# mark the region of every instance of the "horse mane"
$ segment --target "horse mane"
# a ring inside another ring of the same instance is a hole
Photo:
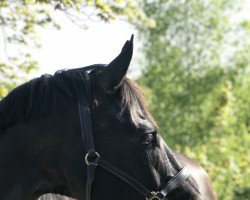
[[[22,121],[43,117],[54,112],[63,111],[67,105],[67,102],[71,101],[76,98],[77,92],[76,90],[79,85],[83,85],[82,80],[83,76],[78,73],[85,73],[92,70],[99,69],[105,65],[92,65],[87,67],[68,70],[59,70],[53,75],[45,74],[38,78],[33,79],[15,88],[4,98],[0,102],[0,130]],[[142,115],[141,111],[156,125],[156,123],[147,108],[146,102],[141,92],[136,84],[132,81],[126,78],[120,86],[122,95],[122,105],[124,109],[128,108],[135,125],[139,123]]]
[[[0,129],[2,129],[22,121],[25,121],[42,117],[57,111],[63,111],[68,101],[71,101],[76,98],[77,92],[77,88],[79,85],[83,85],[82,80],[83,76],[78,73],[83,73],[103,67],[105,65],[92,65],[82,68],[66,70],[59,70],[53,75],[45,74],[38,78],[33,79],[15,88],[4,98],[0,102]],[[142,114],[137,111],[141,110],[156,124],[149,112],[142,94],[136,84],[128,79],[126,77],[120,87],[122,92],[122,104],[124,108],[128,106],[135,123],[139,123],[140,117]]]
[[[38,78],[33,79],[19,86],[14,89],[4,98],[0,102],[0,129],[3,129],[22,121],[26,121],[32,119],[36,119],[47,115],[57,111],[63,111],[70,101],[76,98],[75,88],[77,84],[77,82],[82,81],[78,73],[84,73],[90,68],[88,67],[86,68],[80,68],[76,69],[68,70],[57,71],[54,75],[45,74]]]

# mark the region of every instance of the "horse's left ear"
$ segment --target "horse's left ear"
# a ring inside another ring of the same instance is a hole
[[[105,90],[110,92],[115,91],[115,89],[119,87],[123,80],[126,75],[133,53],[133,38],[134,36],[132,35],[130,40],[127,40],[122,49],[119,55],[110,63],[104,68],[98,76],[98,85],[99,85],[105,89]]]

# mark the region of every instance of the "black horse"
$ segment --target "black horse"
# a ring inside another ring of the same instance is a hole
[[[146,199],[193,200],[215,200],[216,196],[206,172],[193,161],[181,154],[172,151],[163,140],[158,131],[157,125],[148,111],[140,91],[135,83],[125,77],[133,53],[133,38],[126,42],[120,54],[109,65],[95,65],[83,68],[60,71],[52,75],[45,75],[19,86],[0,102],[0,200],[35,200],[44,194],[51,193],[63,195],[80,200],[142,200]],[[89,151],[88,144],[95,145],[97,153],[84,157]],[[191,172],[191,176],[183,178],[183,166]],[[173,186],[167,195],[164,186],[168,187],[170,182]],[[94,142],[86,138],[94,137]],[[153,193],[147,191],[161,191]]]

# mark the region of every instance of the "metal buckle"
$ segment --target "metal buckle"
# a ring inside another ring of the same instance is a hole
[[[155,191],[151,192],[152,196],[150,198],[146,198],[146,200],[164,200],[165,199],[164,195],[160,192],[153,192]]]
[[[85,157],[85,163],[88,165],[96,165],[94,166],[98,165],[98,162],[100,158],[100,156],[98,152],[90,152],[86,154]]]

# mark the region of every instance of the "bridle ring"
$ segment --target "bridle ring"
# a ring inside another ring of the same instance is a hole
[[[86,154],[85,157],[85,163],[88,165],[96,165],[94,166],[98,165],[98,162],[100,158],[100,154],[97,152],[90,152]]]
[[[152,196],[150,198],[146,198],[146,200],[164,200],[165,198],[162,194],[161,192],[151,192]]]

